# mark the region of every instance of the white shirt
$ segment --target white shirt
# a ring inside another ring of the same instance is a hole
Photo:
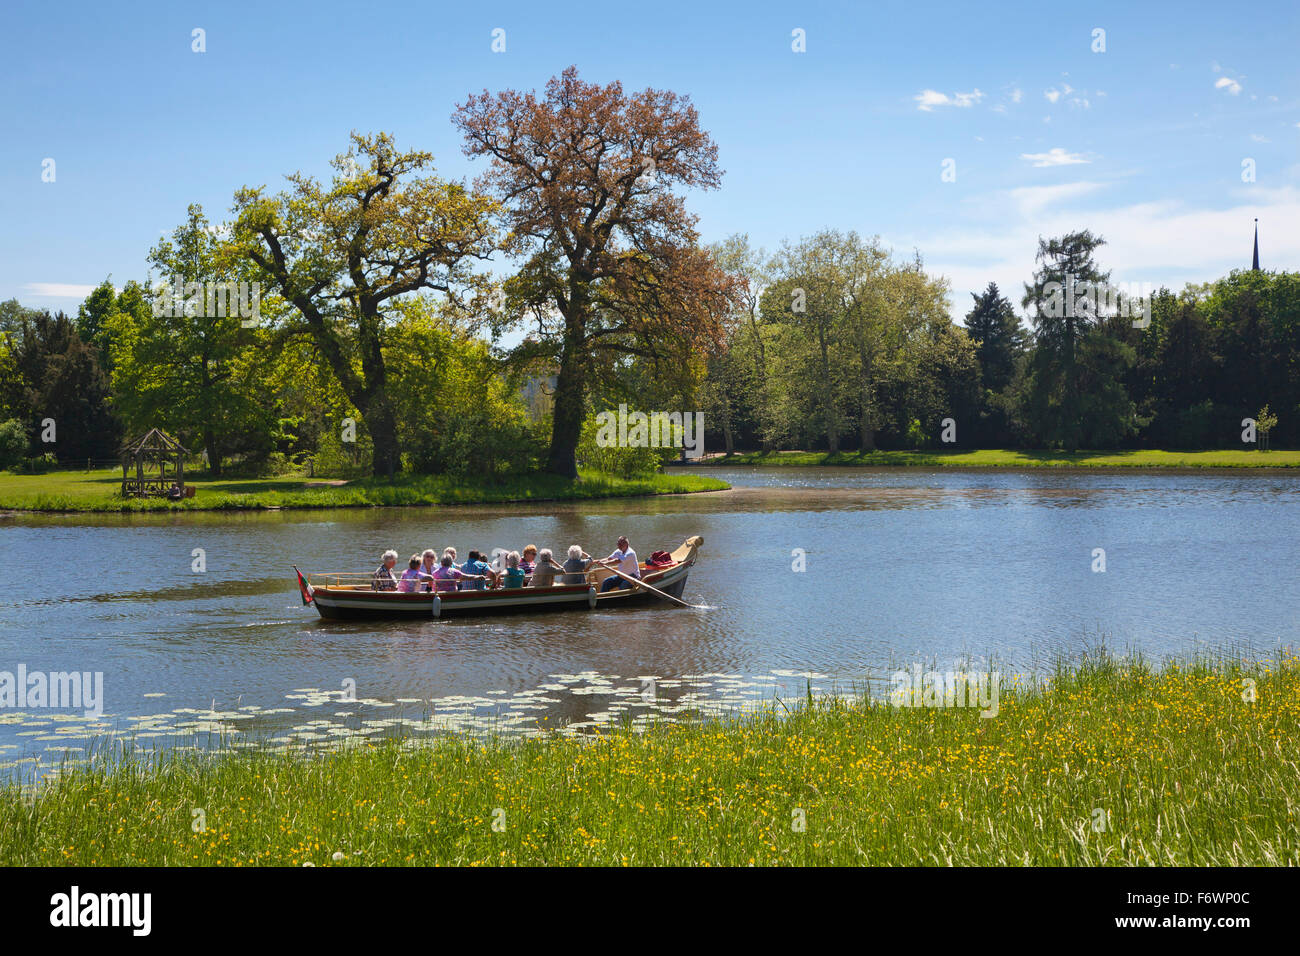
[[[625,551],[617,548],[605,561],[615,560],[619,562],[619,570],[630,576],[640,577],[639,561],[636,552],[630,547]]]

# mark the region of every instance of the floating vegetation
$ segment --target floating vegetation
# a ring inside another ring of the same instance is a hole
[[[439,697],[351,698],[347,691],[307,687],[292,688],[282,696],[283,706],[244,704],[227,708],[182,706],[164,712],[88,717],[78,713],[0,711],[0,735],[13,739],[0,745],[0,752],[17,751],[21,758],[0,761],[0,772],[38,765],[38,776],[53,772],[49,754],[61,752],[73,756],[92,746],[143,744],[157,750],[192,748],[202,751],[227,746],[237,750],[265,744],[280,751],[327,749],[351,742],[396,737],[419,741],[446,735],[542,737],[588,735],[623,726],[641,729],[656,723],[734,715],[753,711],[776,698],[832,693],[826,675],[783,670],[757,675],[710,673],[663,677],[656,675],[623,676],[590,670],[575,674],[553,673],[535,687],[514,692],[498,688],[476,695],[448,695]],[[140,695],[150,700],[167,695],[158,691]]]

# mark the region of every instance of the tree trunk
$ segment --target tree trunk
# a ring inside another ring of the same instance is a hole
[[[874,435],[874,428],[871,422],[870,412],[865,408],[861,415],[860,424],[861,442],[862,451],[866,452],[875,450]]]
[[[724,419],[723,428],[725,454],[729,456],[734,452],[734,442],[730,416],[728,416]]]
[[[386,475],[391,481],[395,473],[398,455],[398,448],[396,418],[386,393],[374,397],[361,412],[372,441],[372,470],[375,477]]]
[[[581,359],[580,346],[576,345],[570,336],[566,336],[563,348],[554,396],[553,427],[546,471],[572,479],[577,479],[576,450],[581,434],[585,396],[585,384],[580,366]]]
[[[208,457],[209,473],[212,478],[222,478],[221,455],[214,432],[208,427],[204,432],[204,447]]]

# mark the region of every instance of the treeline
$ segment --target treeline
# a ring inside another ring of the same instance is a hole
[[[1242,419],[1251,417],[1280,444],[1297,445],[1300,296],[1295,273],[1238,272],[1210,285],[1154,295],[1136,320],[1125,296],[1074,296],[1110,283],[1096,258],[1103,241],[1086,231],[1042,240],[1017,310],[994,284],[977,296],[963,326],[950,320],[946,283],[926,273],[921,258],[899,259],[873,239],[831,230],[788,243],[769,256],[740,237],[704,246],[683,195],[720,184],[717,150],[688,99],[668,91],[584,83],[571,67],[538,92],[471,95],[451,116],[467,154],[487,164],[474,184],[440,179],[427,152],[399,149],[390,136],[354,134],[326,180],[294,172],[280,192],[252,185],[235,190],[229,221],[213,224],[199,206],[149,253],[145,279],[96,287],[72,317],[0,303],[0,468],[118,457],[124,441],[160,426],[204,459],[211,474],[282,472],[313,462],[317,473],[456,472],[484,479],[540,468],[572,478],[580,464],[625,474],[657,467],[672,451],[607,447],[597,439],[596,414],[624,403],[644,411],[704,411],[710,448],[835,450],[916,447],[1215,447],[1239,444]]]
[[[718,259],[748,280],[748,296],[729,324],[725,346],[710,357],[702,395],[712,446],[726,449],[1023,448],[1099,449],[1160,447],[1180,449],[1242,447],[1243,419],[1255,419],[1261,440],[1291,446],[1300,442],[1300,273],[1244,271],[1175,293],[1163,288],[1143,300],[1113,289],[1095,257],[1104,240],[1086,231],[1040,241],[1036,270],[1023,287],[1025,321],[994,282],[976,295],[962,327],[948,320],[945,283],[926,275],[919,260],[898,262],[874,240],[828,230],[766,255],[738,236],[717,247]]]

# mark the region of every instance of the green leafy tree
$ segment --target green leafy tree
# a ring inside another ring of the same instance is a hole
[[[264,187],[240,189],[234,203],[233,254],[251,266],[251,276],[282,298],[288,312],[277,324],[277,339],[308,337],[363,420],[373,448],[372,463],[375,472],[392,474],[399,462],[398,419],[385,356],[399,299],[432,290],[463,307],[466,315],[482,315],[491,283],[473,270],[476,262],[490,258],[496,243],[491,200],[431,174],[432,155],[419,151],[399,152],[389,134],[367,136],[353,133],[351,148],[333,160],[335,175],[328,185],[300,172],[289,176],[290,189],[275,196],[264,195]]]
[[[225,458],[237,452],[264,458],[274,446],[275,410],[264,382],[266,371],[265,332],[257,327],[256,319],[244,318],[234,296],[217,297],[237,281],[237,268],[224,256],[223,243],[198,205],[189,206],[186,221],[150,251],[149,261],[161,276],[163,285],[148,299],[124,291],[102,323],[112,362],[115,405],[134,435],[157,426],[203,447],[213,476],[222,476]]]

